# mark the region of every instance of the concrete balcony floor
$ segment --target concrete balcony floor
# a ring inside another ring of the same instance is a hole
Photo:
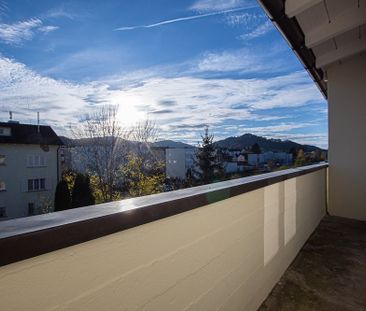
[[[326,216],[295,259],[259,310],[273,310],[277,311],[298,310],[330,310],[334,311],[361,310],[366,310],[366,222],[346,219],[338,217]]]

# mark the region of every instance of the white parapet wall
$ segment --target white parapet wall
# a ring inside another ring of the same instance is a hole
[[[185,310],[206,311],[219,310],[229,311],[240,310],[256,310],[282,275],[325,214],[326,190],[326,168],[316,171],[170,217],[70,247],[4,266],[0,270],[0,292],[1,310],[13,311],[74,310],[82,311],[145,310],[170,311]]]

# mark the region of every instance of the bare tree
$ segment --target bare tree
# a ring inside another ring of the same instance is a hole
[[[150,142],[154,142],[157,138],[158,134],[158,129],[155,121],[148,119],[145,120],[140,122],[139,122],[134,126],[132,135],[132,139],[136,141],[146,143]]]
[[[106,105],[98,108],[91,113],[84,116],[78,126],[74,127],[72,131],[74,138],[79,139],[79,147],[88,164],[88,168],[90,169],[92,174],[96,176],[98,189],[101,193],[102,201],[107,202],[113,200],[118,180],[118,168],[126,157],[128,149],[127,140],[132,132],[126,128],[122,127],[118,118],[118,106]]]
[[[155,122],[147,119],[136,124],[133,128],[131,137],[136,143],[136,147],[134,151],[129,154],[127,163],[122,167],[122,171],[127,187],[128,193],[132,196],[138,196],[161,192],[163,188],[164,178],[164,162],[161,155],[159,156],[158,152],[153,148],[152,143],[155,142],[158,136],[158,128]]]
[[[139,156],[143,162],[150,160],[155,156],[151,148],[152,143],[155,142],[158,136],[158,128],[155,121],[148,119],[139,122],[132,128],[131,137],[137,143],[136,150],[137,156]]]

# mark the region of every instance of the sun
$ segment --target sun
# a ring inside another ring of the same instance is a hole
[[[127,95],[129,96],[124,96],[117,101],[118,109],[118,118],[122,126],[130,127],[141,121],[146,120],[148,115],[148,111],[143,111],[138,108],[145,104],[146,102],[142,97],[131,95]]]

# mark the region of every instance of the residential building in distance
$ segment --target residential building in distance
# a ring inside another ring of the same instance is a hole
[[[269,162],[270,161],[274,162],[276,164],[281,165],[285,165],[287,166],[292,165],[293,159],[293,157],[291,153],[279,152],[265,152],[263,153],[257,154],[251,153],[247,154],[247,163],[252,166],[263,166]]]
[[[58,152],[62,142],[50,126],[24,124],[14,121],[0,122],[0,220],[33,215],[51,211],[53,205],[55,189],[59,178],[59,163],[60,161]]]
[[[195,148],[167,148],[165,152],[166,158],[166,176],[169,178],[174,178],[185,179],[188,170],[194,168],[195,160],[194,161],[196,150]]]

